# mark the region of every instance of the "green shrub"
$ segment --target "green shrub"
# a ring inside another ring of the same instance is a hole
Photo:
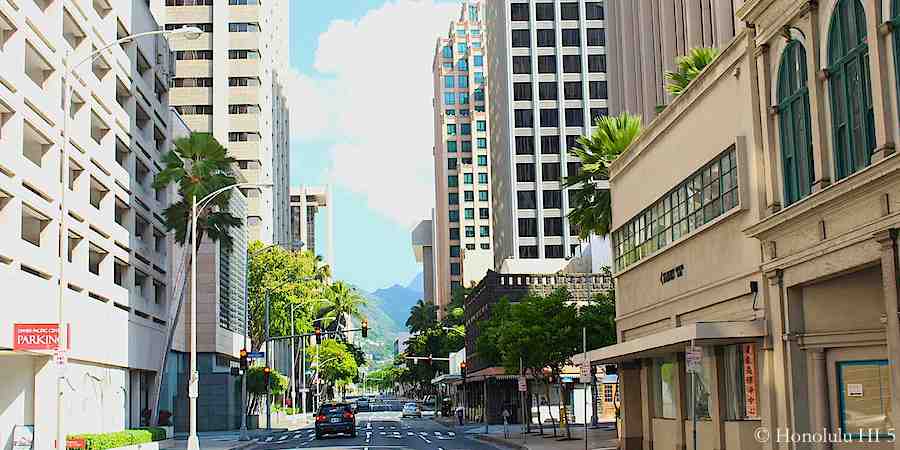
[[[167,439],[167,433],[165,428],[159,427],[140,427],[132,430],[140,430],[149,431],[151,434],[152,441],[159,441]]]
[[[66,439],[73,439],[80,438],[85,440],[85,450],[104,450],[117,448],[132,445],[152,442],[152,435],[150,431],[146,430],[125,430],[125,431],[106,433],[69,435]]]

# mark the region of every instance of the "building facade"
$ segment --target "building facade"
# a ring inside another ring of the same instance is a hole
[[[291,189],[290,205],[291,209],[291,242],[303,241],[303,249],[318,255],[324,254],[329,265],[333,268],[333,212],[331,191],[329,186],[303,186]],[[316,218],[321,208],[325,208],[326,217],[324,221],[325,235],[323,240],[316,226]]]
[[[411,241],[416,262],[422,264],[423,278],[423,300],[428,303],[434,303],[436,286],[435,273],[435,267],[433,241],[434,232],[432,220],[423,220],[412,229],[411,236]],[[438,311],[438,315],[441,316],[442,312]]]
[[[486,109],[488,103],[485,85],[487,52],[482,22],[483,2],[464,0],[462,4],[459,17],[450,24],[448,33],[437,40],[433,63],[435,135],[434,148],[435,189],[434,248],[436,288],[435,301],[439,311],[449,303],[452,289],[463,286],[465,277],[480,279],[485,268],[473,263],[466,267],[464,253],[491,255],[491,209],[490,124]]]
[[[272,184],[272,188],[244,188],[244,195],[248,200],[248,219],[252,240],[261,240],[266,243],[281,243],[290,240],[288,142],[287,105],[280,78],[288,64],[288,34],[289,0],[260,1],[154,0],[154,10],[159,20],[168,30],[193,25],[205,31],[199,39],[175,42],[175,72],[169,101],[182,114],[192,131],[212,133],[237,161],[244,178],[251,183]]]
[[[599,239],[583,242],[578,237],[578,229],[570,224],[567,218],[574,189],[565,189],[562,184],[567,176],[580,168],[580,162],[566,151],[578,137],[590,133],[595,119],[608,114],[606,68],[606,40],[603,1],[516,1],[486,0],[485,7],[486,47],[490,49],[488,57],[488,77],[491,106],[489,114],[493,129],[490,135],[492,149],[493,233],[494,268],[500,267],[504,259],[579,258],[593,253],[600,264],[608,250],[608,243]],[[592,244],[598,248],[592,252],[588,248]]]
[[[619,363],[623,448],[672,449],[693,447],[692,417],[697,416],[697,448],[814,448],[818,449],[899,448],[892,438],[900,400],[898,301],[896,197],[900,188],[896,160],[900,43],[899,6],[895,1],[832,0],[825,2],[753,0],[735,10],[737,21],[746,24],[682,95],[672,101],[611,167],[618,344],[588,353],[593,363]],[[819,440],[796,444],[776,436],[785,429]],[[755,439],[756,429],[770,430],[772,440]]]
[[[605,21],[608,37],[607,53],[610,62],[607,73],[609,82],[609,107],[611,114],[616,115],[625,111],[642,117],[644,123],[648,123],[656,116],[658,108],[669,103],[673,98],[665,89],[665,72],[675,70],[677,58],[688,53],[690,49],[700,47],[723,48],[743,26],[734,13],[746,0],[657,0],[643,1],[621,0],[607,0]]]
[[[0,243],[0,279],[15,307],[8,308],[0,322],[0,379],[0,446],[10,448],[14,426],[34,427],[34,448],[53,448],[57,430],[57,365],[49,351],[13,351],[13,324],[66,322],[69,330],[67,360],[63,366],[69,384],[62,394],[63,414],[62,429],[69,434],[116,431],[145,424],[144,411],[150,407],[149,392],[159,376],[159,357],[164,351],[171,303],[172,238],[166,233],[162,213],[175,196],[173,188],[154,190],[152,182],[162,165],[162,155],[169,149],[176,118],[168,108],[171,52],[163,36],[150,36],[110,48],[93,61],[73,68],[68,78],[72,91],[65,158],[61,158],[64,121],[63,98],[66,64],[85,59],[92,52],[128,35],[161,29],[144,1],[73,0],[64,2],[0,2],[0,56],[6,63],[0,69],[0,144],[7,151],[0,164],[0,224],[4,237]],[[60,260],[60,235],[65,235],[65,260]],[[60,179],[60,162],[65,161],[63,183]]]

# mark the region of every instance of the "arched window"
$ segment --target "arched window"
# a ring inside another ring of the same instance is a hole
[[[866,38],[867,32],[863,4],[858,0],[838,0],[832,16],[828,39],[828,80],[831,105],[835,167],[835,179],[841,179],[870,164],[872,151],[875,147],[874,122],[869,69],[869,56]]]
[[[809,106],[809,94],[807,84],[807,62],[805,49],[799,41],[791,40],[787,45],[782,56],[778,74],[777,98],[784,188],[784,202],[786,206],[810,194],[814,178]]]

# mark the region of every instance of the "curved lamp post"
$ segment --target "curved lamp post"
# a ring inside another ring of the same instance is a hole
[[[261,188],[266,187],[272,188],[272,184],[249,183],[236,183],[219,189],[208,194],[198,201],[196,195],[192,196],[191,227],[191,294],[190,336],[190,366],[191,372],[189,384],[190,422],[190,429],[187,444],[187,450],[199,450],[199,440],[197,434],[197,406],[199,374],[197,368],[196,320],[197,288],[196,278],[197,274],[197,216],[217,196],[234,188],[251,187]]]
[[[93,51],[87,56],[71,64],[68,56],[64,59],[63,84],[63,120],[60,150],[60,182],[61,180],[59,231],[59,277],[58,300],[58,337],[57,352],[62,353],[66,351],[68,344],[66,326],[64,322],[64,298],[67,284],[64,280],[64,270],[68,252],[66,248],[68,237],[68,232],[65,219],[67,214],[65,203],[65,194],[68,188],[68,158],[67,149],[69,145],[69,123],[71,107],[72,86],[69,81],[70,77],[78,68],[87,63],[95,61],[103,52],[115,46],[133,41],[141,37],[156,35],[170,36],[182,35],[191,40],[199,38],[203,31],[196,27],[184,27],[174,30],[157,30],[133,34],[117,40],[98,49]],[[57,410],[56,449],[64,450],[66,446],[66,435],[63,424],[64,418],[64,402],[63,398],[65,378],[61,369],[57,377]]]

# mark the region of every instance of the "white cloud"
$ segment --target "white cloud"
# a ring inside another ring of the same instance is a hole
[[[459,7],[457,3],[438,3],[432,0],[392,0],[354,21],[336,20],[320,35],[314,62],[315,74],[293,73],[289,82],[293,139],[336,141],[331,148],[331,179],[352,191],[365,195],[371,208],[403,225],[410,225],[429,216],[433,202],[433,79],[431,70],[437,36],[446,32]],[[294,161],[303,161],[303,145],[298,148]]]

